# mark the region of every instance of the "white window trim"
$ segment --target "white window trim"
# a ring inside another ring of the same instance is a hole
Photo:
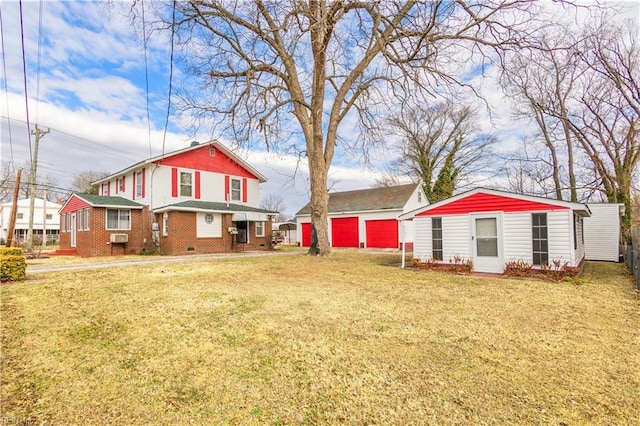
[[[109,231],[127,231],[131,230],[131,222],[132,220],[131,209],[122,209],[110,208],[106,209],[105,216],[105,229]],[[109,228],[109,223],[108,212],[111,211],[118,211],[118,226],[115,228]],[[129,212],[128,227],[121,227],[121,223],[120,212],[127,211]]]
[[[265,235],[265,222],[255,222],[255,233],[256,237],[264,237]],[[261,232],[259,233],[258,231],[260,228]],[[258,226],[260,223],[260,227]]]
[[[239,179],[231,178],[230,189],[231,195],[230,197],[232,201],[241,201],[242,199],[242,181]],[[238,184],[237,194],[237,198],[234,197],[234,182],[237,182]]]
[[[179,187],[180,185],[179,195],[182,197],[193,197],[194,195],[194,181],[193,183],[194,177],[192,172],[179,171]],[[182,177],[184,175],[189,175],[190,177],[190,183],[187,185],[183,184]],[[187,187],[188,186],[190,190],[190,194],[188,195],[183,194],[183,187]]]

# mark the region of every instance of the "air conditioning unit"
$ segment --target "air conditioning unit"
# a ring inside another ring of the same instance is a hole
[[[127,243],[128,241],[128,234],[110,234],[110,242],[113,243]]]

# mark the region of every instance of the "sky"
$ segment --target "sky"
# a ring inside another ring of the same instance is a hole
[[[167,122],[170,64],[168,33],[155,33],[145,44],[140,33],[140,15],[134,23],[129,10],[132,2],[104,1],[0,1],[3,61],[0,102],[1,128],[0,159],[21,166],[27,165],[34,151],[35,139],[32,133],[36,125],[47,133],[41,138],[38,153],[38,177],[47,178],[57,186],[69,189],[72,175],[85,171],[115,172],[146,158],[186,147],[192,140],[207,141],[212,136],[202,129],[195,134],[184,118],[172,111]],[[261,186],[261,194],[273,194],[282,198],[285,212],[291,216],[309,201],[307,164],[295,157],[270,153],[263,150],[244,150],[237,153],[269,180]],[[489,70],[485,70],[481,90],[492,107],[491,116],[485,116],[479,126],[495,135],[503,148],[517,144],[526,126],[510,118],[510,110]],[[383,161],[374,161],[369,168],[361,160],[339,151],[330,172],[329,184],[331,191],[344,191],[371,187],[382,172]],[[187,79],[177,64],[173,69],[172,83]]]

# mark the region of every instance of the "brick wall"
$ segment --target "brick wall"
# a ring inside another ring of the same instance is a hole
[[[231,220],[232,214],[222,214],[222,238],[196,238],[196,213],[192,212],[170,211],[168,215],[168,236],[162,236],[162,214],[154,215],[159,227],[159,248],[155,244],[151,233],[153,216],[146,206],[143,210],[131,209],[131,230],[106,230],[106,208],[92,207],[90,211],[90,229],[86,231],[76,230],[76,250],[79,255],[88,257],[93,256],[128,255],[159,251],[162,255],[172,255],[222,253],[249,250],[264,250],[271,249],[271,238],[272,224],[271,219],[265,223],[265,237],[255,237],[255,222],[248,222],[249,244],[239,244],[235,242],[235,235],[228,234],[227,229],[236,225]],[[60,250],[71,249],[71,232],[67,231],[60,234]],[[111,233],[128,234],[128,242],[123,244],[110,243],[110,237]]]
[[[246,250],[264,250],[271,249],[271,230],[272,224],[270,220],[265,224],[265,237],[255,237],[255,223],[249,221],[249,244],[239,244],[235,242],[235,235],[228,234],[227,229],[236,225],[231,220],[232,214],[222,214],[222,236],[218,238],[196,238],[196,213],[192,212],[170,211],[168,215],[168,236],[162,236],[162,215],[157,215],[156,219],[160,226],[160,252],[165,255],[201,254],[235,252]]]
[[[93,206],[90,210],[89,230],[76,230],[76,250],[79,255],[88,257],[97,256],[140,254],[151,242],[150,223],[150,216],[146,207],[142,210],[130,209],[131,230],[106,230],[106,208]],[[71,231],[61,232],[60,241],[60,250],[71,249]],[[111,233],[128,234],[128,242],[117,244],[109,242]],[[81,214],[80,210],[77,215]]]

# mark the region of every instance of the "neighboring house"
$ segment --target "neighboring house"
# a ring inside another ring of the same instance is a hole
[[[429,204],[419,184],[408,184],[394,187],[384,187],[350,191],[330,193],[328,206],[329,234],[330,243],[332,247],[389,248],[400,248],[401,240],[405,242],[407,250],[411,250],[413,230],[410,222],[405,223],[404,233],[398,220],[399,215]],[[297,212],[296,217],[298,226],[298,240],[305,246],[311,246],[311,219],[310,203]]]
[[[594,203],[587,203],[592,215],[584,220],[585,254],[586,260],[610,261],[619,262],[621,253],[621,218],[625,213],[625,208],[624,204]]]
[[[252,249],[266,249],[271,247],[271,219],[277,213],[259,208],[259,185],[266,181],[265,177],[217,141],[200,144],[193,143],[190,147],[142,161],[93,183],[99,187],[99,195],[72,194],[61,208],[61,250],[74,250],[82,256],[92,256],[118,254],[135,254],[143,252],[157,252],[167,255],[215,253]]]
[[[33,231],[33,236],[35,244],[42,244],[43,233],[46,232],[48,244],[57,244],[59,239],[60,221],[58,211],[62,205],[43,199],[35,198],[34,202]],[[17,244],[26,242],[27,237],[29,220],[30,204],[30,199],[22,199],[17,202],[17,207],[16,220],[14,228],[14,236]],[[0,228],[1,230],[0,239],[3,244],[7,241],[13,203],[9,202],[0,205]]]
[[[580,267],[585,259],[583,218],[591,216],[587,205],[538,197],[528,196],[482,188],[478,188],[410,212],[401,216],[401,220],[414,220],[414,258],[421,260],[435,259],[443,263],[452,263],[455,258],[473,261],[474,271],[500,273],[504,272],[506,262],[520,260],[539,268],[556,260],[574,267]]]

